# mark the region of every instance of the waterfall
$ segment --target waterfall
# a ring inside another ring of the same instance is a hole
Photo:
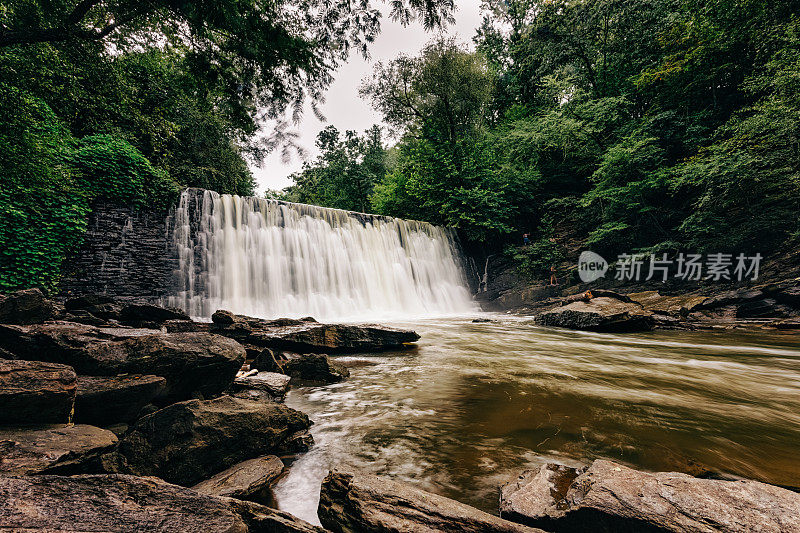
[[[312,316],[320,320],[337,321],[389,319],[462,314],[476,310],[466,286],[458,245],[451,230],[425,223],[251,197],[224,195],[198,189],[187,189],[182,194],[171,224],[172,240],[178,255],[177,289],[168,300],[169,305],[182,308],[193,316],[208,318],[217,308],[263,318]]]

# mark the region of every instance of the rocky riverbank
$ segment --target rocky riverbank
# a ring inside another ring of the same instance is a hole
[[[318,513],[323,529],[269,507],[271,485],[286,472],[285,463],[314,446],[308,416],[281,403],[291,385],[308,383],[325,384],[348,379],[348,370],[327,354],[395,350],[419,339],[415,332],[375,326],[325,325],[310,318],[265,321],[219,310],[210,324],[193,321],[180,311],[142,303],[120,302],[100,295],[58,302],[47,301],[37,290],[0,297],[0,416],[0,530],[229,531],[304,532],[484,531],[488,532],[635,531],[752,531],[797,531],[800,499],[796,492],[756,482],[697,478],[677,473],[647,473],[602,460],[578,469],[553,464],[522,473],[503,487],[496,516],[404,483],[355,471],[331,471],[322,484]],[[600,291],[571,299],[560,313],[582,326],[619,328],[626,313],[652,318],[653,313],[629,312],[629,305],[644,307],[627,296]],[[599,323],[590,315],[594,307],[608,308],[617,319]]]
[[[722,283],[656,282],[644,282],[628,285],[612,280],[601,280],[593,284],[579,283],[552,285],[526,283],[516,273],[512,264],[499,260],[493,268],[487,268],[487,282],[483,290],[477,293],[476,298],[484,310],[504,312],[534,316],[541,325],[596,331],[618,332],[657,329],[719,330],[734,329],[762,329],[776,331],[800,330],[800,278],[784,278],[773,268],[763,282]]]

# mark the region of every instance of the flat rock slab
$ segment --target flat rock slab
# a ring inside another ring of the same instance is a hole
[[[160,376],[150,375],[129,374],[117,376],[77,376],[78,387],[75,405],[74,422],[103,426],[119,423],[126,423],[134,421],[138,416],[142,408],[163,392],[166,386],[166,379]]]
[[[416,342],[420,337],[416,332],[369,324],[362,325],[324,324],[316,322],[313,318],[264,320],[235,314],[220,309],[212,317],[213,323],[211,331],[238,340],[243,343],[257,347],[291,351],[299,353],[338,353],[371,352],[400,348],[407,344]]]
[[[242,499],[251,499],[265,493],[273,482],[283,473],[284,465],[280,458],[273,455],[269,455],[245,461],[237,464],[194,486],[193,489],[204,494]]]
[[[566,305],[539,314],[536,319],[537,323],[545,326],[602,332],[624,332],[649,330],[653,328],[654,322],[651,312],[644,309],[641,304],[605,296],[575,301]]]
[[[544,533],[539,530],[502,519],[456,501],[421,490],[409,485],[378,477],[364,474],[352,474],[333,471],[327,475],[322,484],[318,513],[322,526],[339,533],[440,532],[490,533],[494,532],[513,533]]]
[[[70,421],[76,394],[76,375],[71,367],[59,364],[35,361],[8,360],[0,359],[0,425],[66,423]]]
[[[87,425],[52,425],[32,428],[0,428],[0,475],[21,475],[43,473],[80,473],[90,469],[103,453],[110,451],[117,442],[117,438],[111,431]]]
[[[268,331],[255,331],[247,338],[248,342],[265,347],[295,351],[299,353],[346,353],[380,351],[399,348],[406,344],[416,342],[420,337],[416,332],[375,325],[355,325],[304,323],[300,325],[275,327]]]
[[[121,440],[116,450],[105,458],[104,465],[108,472],[160,477],[168,482],[190,486],[247,459],[274,453],[298,432],[308,429],[311,423],[305,414],[278,403],[253,401],[226,396],[210,400],[191,400],[174,404],[139,419]]]
[[[21,359],[54,362],[72,366],[80,375],[111,376],[127,373],[134,374],[153,374],[167,379],[166,393],[175,399],[187,399],[196,391],[208,397],[219,394],[228,388],[245,359],[246,353],[243,347],[231,339],[207,333],[160,333],[150,329],[100,328],[84,324],[60,321],[54,321],[42,324],[27,326],[0,325],[0,346]]]
[[[46,475],[25,477],[0,477],[0,529],[16,531],[43,531],[77,532],[100,531],[131,532],[154,532],[201,531],[205,533],[242,533],[263,531],[309,533],[323,531],[290,515],[256,504],[206,495],[156,479],[122,475],[84,475],[68,477]]]
[[[239,377],[235,379],[232,388],[235,391],[254,390],[268,392],[272,397],[279,398],[283,398],[288,390],[291,379],[288,375],[272,372],[260,372],[254,375],[245,377]]]
[[[800,531],[800,494],[781,488],[750,480],[730,481],[700,479],[681,473],[645,473],[605,460],[597,460],[586,471],[573,471],[577,475],[567,488],[559,487],[557,480],[567,474],[554,474],[557,465],[545,465],[538,471],[527,472],[501,489],[501,515],[552,531],[561,532],[622,531],[663,532],[749,532],[753,531],[772,532]]]

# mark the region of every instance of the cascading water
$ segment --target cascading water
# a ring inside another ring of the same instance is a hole
[[[321,320],[338,321],[383,319],[464,314],[477,310],[466,287],[457,245],[452,231],[425,223],[251,197],[224,195],[197,189],[183,191],[172,225],[173,239],[179,258],[178,284],[179,291],[167,300],[170,305],[183,308],[192,316],[209,317],[217,308],[264,318],[313,316]]]

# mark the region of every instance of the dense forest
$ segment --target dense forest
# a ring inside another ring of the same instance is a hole
[[[473,242],[518,242],[522,233],[532,234],[532,242],[517,259],[550,264],[567,242],[580,242],[601,253],[694,251],[769,252],[797,245],[800,216],[800,0],[486,0],[472,47],[440,35],[418,54],[376,64],[373,75],[362,83],[361,94],[382,114],[385,125],[360,133],[328,127],[317,135],[318,156],[293,177],[294,186],[266,194],[294,201],[423,220],[457,227]],[[61,0],[51,2],[16,0],[0,4],[0,290],[31,286],[54,290],[61,261],[81,240],[92,201],[103,198],[138,205],[169,206],[184,186],[206,187],[223,193],[254,194],[254,181],[247,163],[260,162],[269,151],[298,149],[291,126],[307,100],[316,111],[339,66],[352,53],[366,54],[379,29],[380,11],[369,3],[243,0],[213,2]],[[452,20],[453,5],[449,0],[413,0],[390,3],[392,18],[436,30]]]
[[[295,183],[280,195],[289,200],[424,220],[459,227],[471,239],[487,242],[520,242],[522,232],[532,234],[532,245],[517,251],[517,258],[535,270],[563,254],[564,242],[578,242],[603,254],[689,251],[770,253],[797,245],[800,210],[800,2],[755,0],[486,0],[482,25],[476,31],[473,50],[444,37],[434,39],[417,57],[401,56],[377,67],[360,91],[380,111],[396,143],[380,151],[380,132],[374,128],[362,136],[328,127],[317,137],[321,155],[293,177]]]

